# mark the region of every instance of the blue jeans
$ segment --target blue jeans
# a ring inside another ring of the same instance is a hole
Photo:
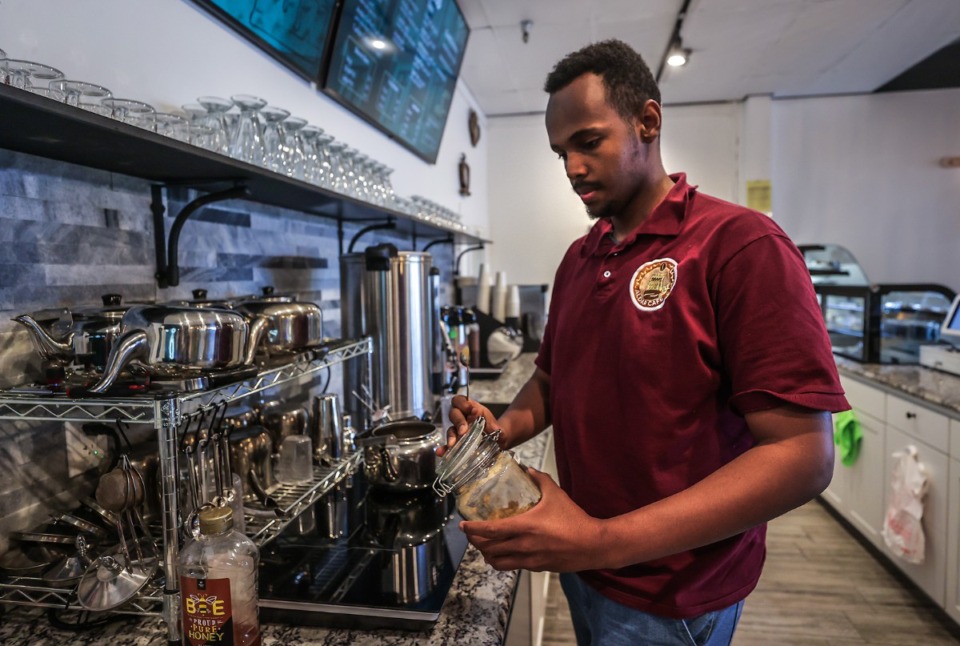
[[[724,609],[707,613],[690,619],[673,619],[661,617],[628,607],[606,598],[587,584],[575,573],[560,574],[560,581],[569,604],[578,646],[728,646],[732,641],[734,632],[742,611],[743,600]]]

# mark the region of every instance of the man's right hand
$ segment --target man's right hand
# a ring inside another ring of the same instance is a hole
[[[447,429],[446,445],[438,448],[437,457],[443,456],[464,435],[468,432],[470,423],[482,416],[486,421],[486,432],[492,432],[500,427],[496,418],[490,410],[476,402],[461,395],[456,395],[451,401],[451,410],[448,418],[452,425]]]

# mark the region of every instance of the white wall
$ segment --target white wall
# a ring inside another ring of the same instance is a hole
[[[471,107],[481,115],[481,126],[485,128],[485,119],[467,87],[458,82],[436,166],[426,163],[330,99],[187,0],[1,0],[0,5],[0,46],[10,58],[31,60],[57,67],[71,79],[94,82],[108,87],[116,97],[144,100],[160,110],[174,110],[202,95],[256,94],[327,130],[332,135],[394,168],[393,182],[398,195],[422,195],[461,213],[466,224],[488,234],[486,170],[487,145],[483,138],[476,149],[470,146],[466,118]],[[466,153],[472,169],[472,197],[459,197],[458,163],[461,153]]]
[[[848,248],[864,268],[870,282],[938,282],[960,291],[960,168],[941,168],[937,162],[943,156],[960,156],[960,89],[773,101],[772,124],[773,216],[797,243],[835,242]]]
[[[592,223],[565,176],[562,164],[549,148],[542,115],[490,118],[489,176],[491,233],[495,242],[486,256],[494,270],[506,270],[509,282],[552,284],[555,270],[571,242],[585,233]],[[738,198],[738,147],[741,113],[739,104],[726,103],[709,105],[664,107],[662,153],[667,172],[686,171],[689,180],[705,192],[733,202]]]

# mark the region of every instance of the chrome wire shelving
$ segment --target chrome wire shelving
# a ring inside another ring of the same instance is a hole
[[[191,414],[217,410],[271,388],[315,377],[333,365],[365,356],[367,363],[366,375],[370,375],[373,347],[371,338],[333,342],[290,358],[282,364],[265,367],[232,383],[191,392],[151,392],[122,397],[71,397],[64,393],[45,392],[42,387],[0,390],[0,420],[125,423],[152,425],[157,433],[161,498],[163,505],[160,533],[161,567],[157,578],[127,604],[108,612],[129,615],[160,616],[166,624],[167,638],[171,643],[180,641],[179,594],[176,566],[181,524],[178,499],[178,432]],[[261,547],[276,538],[282,530],[359,466],[362,454],[356,453],[315,469],[313,482],[300,485],[282,485],[271,494],[278,504],[273,515],[245,514],[246,533]],[[52,587],[36,576],[0,577],[0,604],[21,605],[70,611],[83,611],[77,600],[76,589]]]
[[[30,421],[115,422],[119,421],[132,424],[156,424],[158,406],[161,402],[174,400],[181,414],[204,407],[227,404],[305,376],[312,375],[331,366],[353,358],[369,354],[372,350],[372,340],[365,338],[320,351],[309,351],[296,356],[291,361],[258,372],[254,377],[212,389],[189,393],[146,393],[122,397],[95,397],[75,398],[63,393],[41,393],[39,388],[17,388],[0,391],[0,419],[8,419]]]

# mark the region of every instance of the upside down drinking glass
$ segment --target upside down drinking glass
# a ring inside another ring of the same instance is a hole
[[[251,95],[239,94],[230,97],[234,104],[240,111],[237,127],[229,149],[230,156],[242,161],[256,165],[262,165],[264,160],[264,146],[263,135],[256,114],[267,105],[267,100]]]

